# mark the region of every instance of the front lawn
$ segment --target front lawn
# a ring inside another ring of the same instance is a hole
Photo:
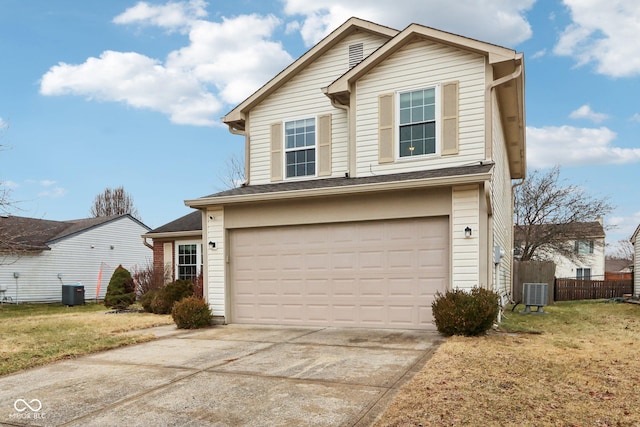
[[[109,310],[102,305],[97,304],[69,307],[57,304],[2,304],[0,308],[0,375],[8,374],[19,370],[85,354],[154,339],[151,335],[145,334],[132,335],[124,333],[129,331],[174,323],[169,315],[162,316],[145,313],[132,313],[106,314]]]
[[[601,301],[561,302],[545,308],[547,315],[523,315],[509,311],[499,330],[478,338],[452,337],[440,346],[426,365],[398,394],[377,425],[382,426],[438,426],[443,425],[496,426],[640,426],[640,410],[637,403],[640,392],[640,305],[608,303]]]

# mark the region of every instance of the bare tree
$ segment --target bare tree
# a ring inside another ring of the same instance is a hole
[[[244,159],[234,154],[225,161],[225,167],[223,173],[223,175],[219,176],[219,179],[225,189],[231,189],[239,187],[245,182],[245,164]]]
[[[607,255],[607,259],[616,259],[628,261],[630,265],[634,259],[634,249],[633,245],[630,241],[625,239],[626,240],[620,240],[615,243],[610,245],[611,249],[611,253]]]
[[[93,217],[100,217],[116,215],[128,214],[141,221],[137,208],[133,205],[133,199],[122,186],[114,189],[107,188],[100,194],[96,196],[90,211]]]
[[[560,168],[557,166],[545,173],[535,171],[529,174],[529,178],[520,186],[516,187],[515,198],[516,249],[520,251],[521,259],[528,260],[540,258],[543,253],[552,251],[560,254],[570,259],[574,259],[578,257],[573,245],[568,245],[567,240],[586,240],[594,236],[586,235],[588,229],[578,226],[579,223],[595,222],[599,218],[603,217],[613,209],[607,200],[588,195],[583,189],[577,186],[568,184],[564,180],[560,180]]]

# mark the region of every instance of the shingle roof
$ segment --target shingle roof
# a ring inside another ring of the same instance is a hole
[[[163,233],[187,231],[193,231],[202,230],[202,219],[201,212],[197,210],[152,230],[146,234]]]
[[[294,191],[328,188],[345,187],[360,185],[406,181],[436,178],[440,178],[487,173],[492,169],[494,163],[484,163],[484,164],[419,171],[402,173],[379,175],[365,177],[349,178],[345,177],[281,182],[277,183],[245,186],[232,189],[206,196],[203,198],[210,198],[259,194]]]
[[[562,226],[562,231],[561,235],[568,240],[579,238],[605,238],[605,232],[602,224],[596,220],[592,222],[577,222],[566,224],[549,224],[531,225],[530,227],[538,228],[540,230],[540,234],[545,234],[545,228],[549,228]],[[520,225],[514,225],[514,236],[515,240],[525,240],[525,227]]]
[[[125,216],[129,216],[136,221],[133,217],[127,214],[104,217],[91,218],[63,221],[56,221],[33,218],[13,216],[0,217],[0,250],[40,251],[51,249],[48,245],[56,241]]]

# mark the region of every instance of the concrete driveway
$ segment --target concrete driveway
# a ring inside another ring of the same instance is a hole
[[[229,325],[194,331],[180,331],[172,326],[153,329],[161,338],[155,341],[61,362],[0,378],[0,424],[16,425],[125,426],[359,426],[370,425],[386,406],[401,385],[423,366],[441,340],[436,332],[426,331],[279,327]]]

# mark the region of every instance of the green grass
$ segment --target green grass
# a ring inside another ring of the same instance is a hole
[[[162,316],[145,313],[130,313],[108,314],[109,310],[99,304],[91,304],[69,307],[58,304],[31,304],[9,305],[0,305],[0,322],[2,326],[2,334],[0,340],[0,375],[4,375],[28,368],[59,360],[154,339],[150,334],[127,334],[126,332],[155,326],[173,324],[169,315]]]

